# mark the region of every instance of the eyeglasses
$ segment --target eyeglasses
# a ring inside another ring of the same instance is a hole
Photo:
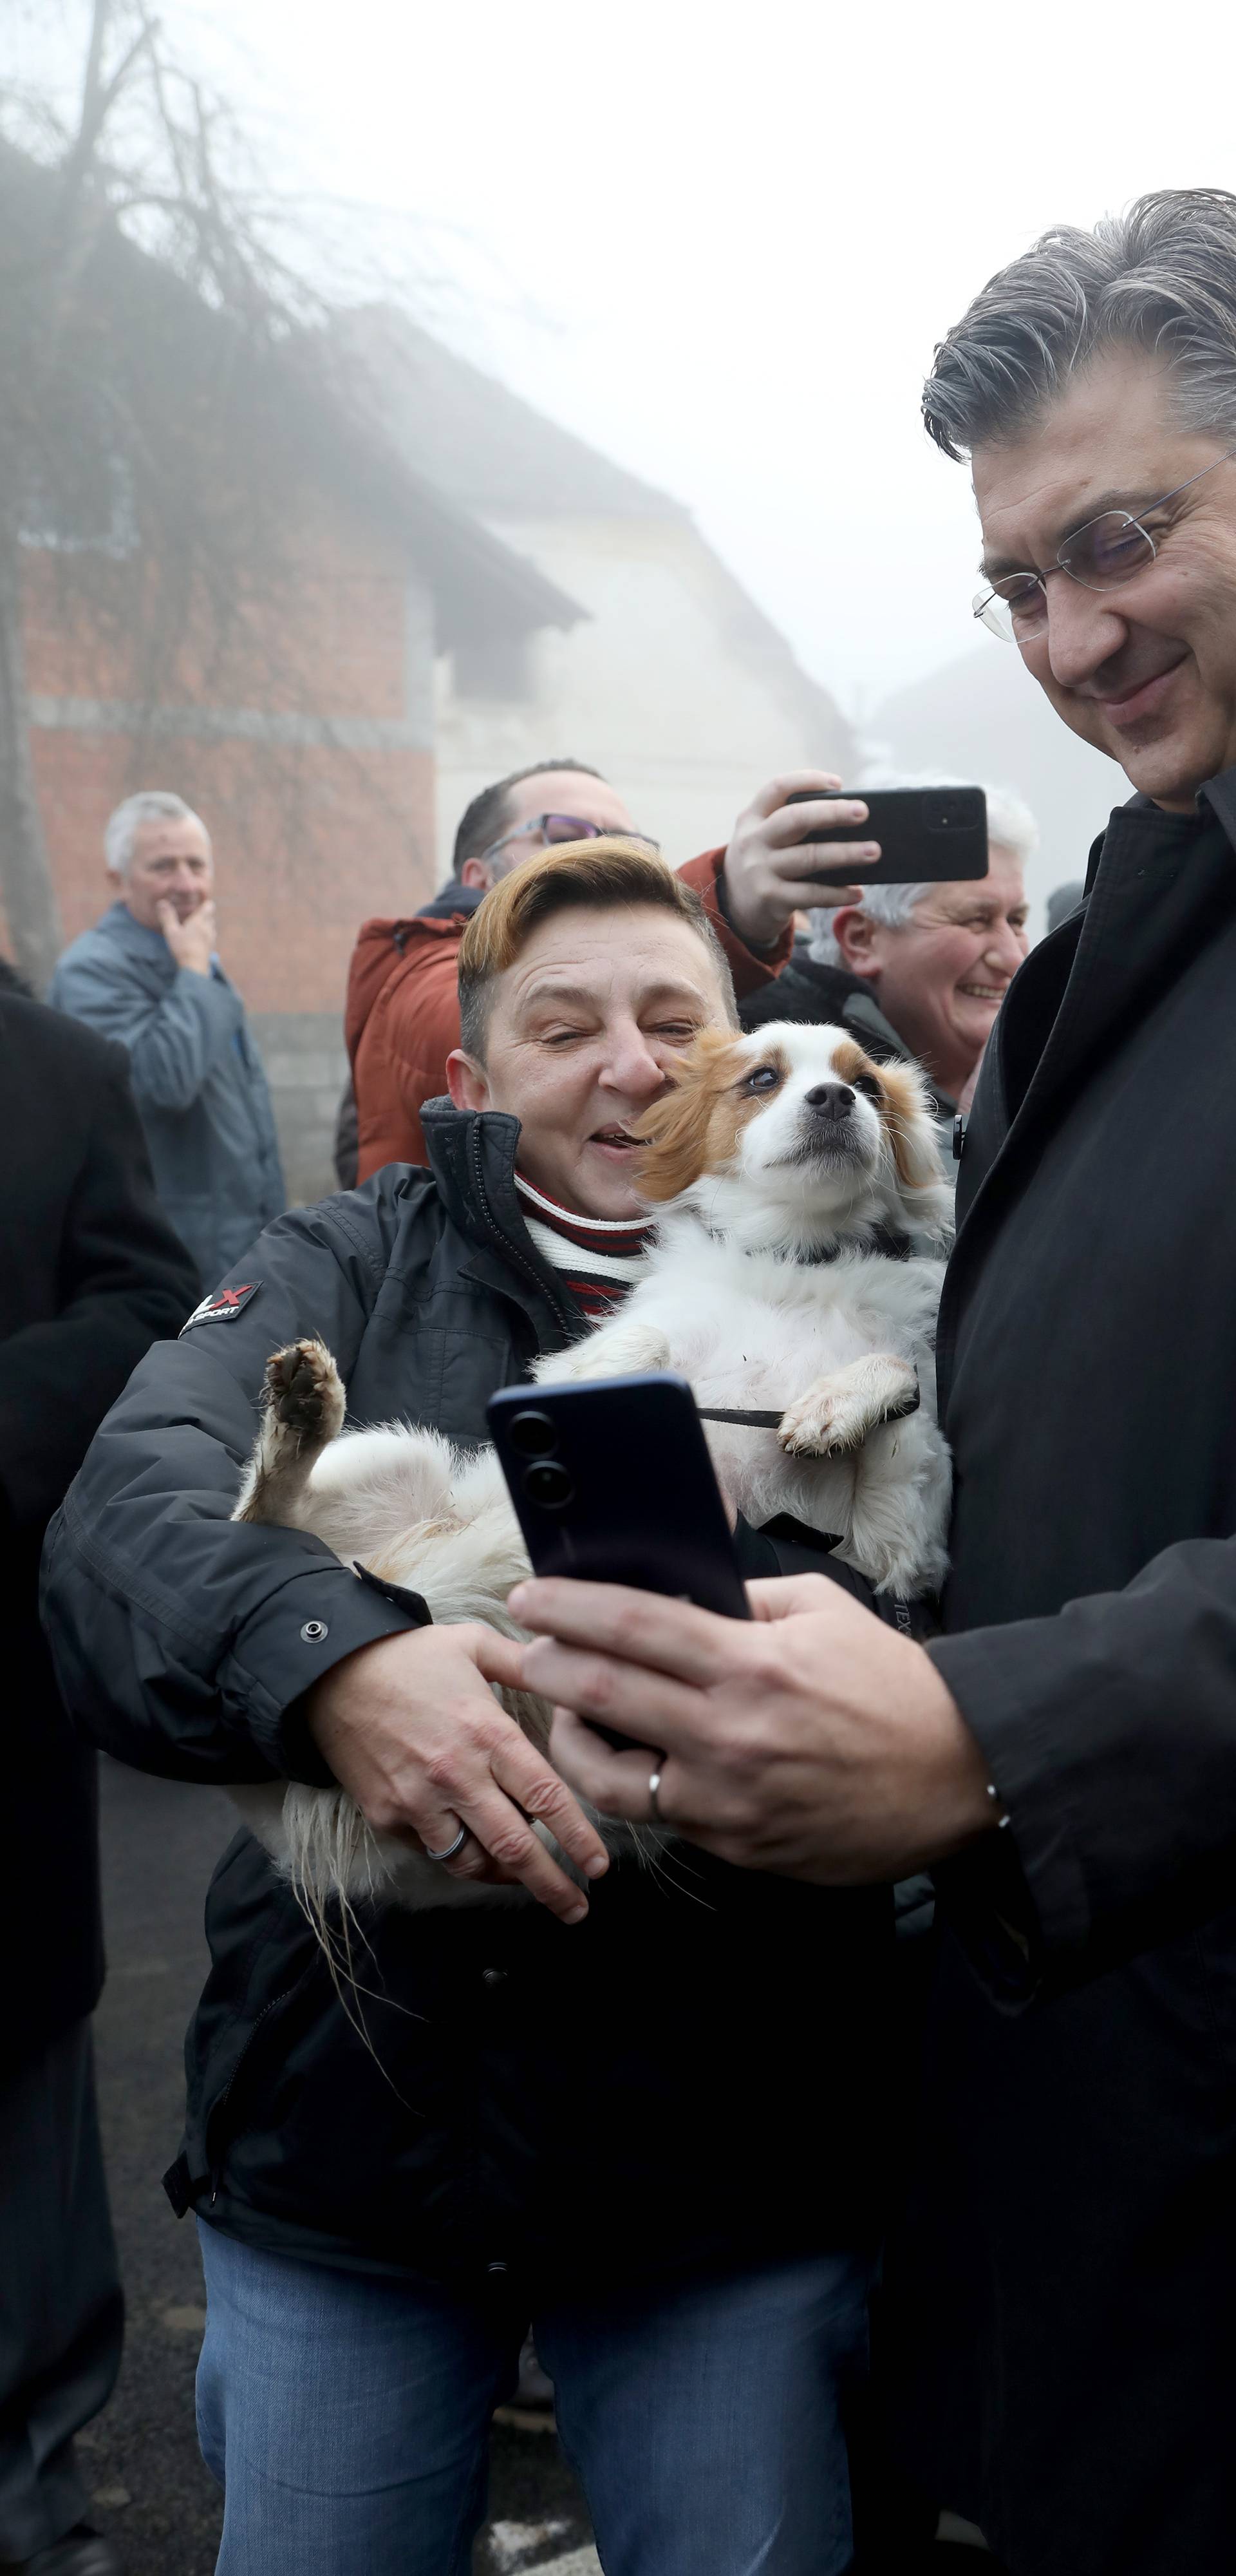
[[[661,845],[649,836],[625,828],[602,824],[567,814],[547,813],[532,818],[502,835],[480,854],[483,859],[489,859],[511,842],[521,838],[537,838],[540,846],[549,847],[564,843],[602,837],[615,833],[659,854]]]
[[[1058,569],[1085,588],[1099,592],[1120,587],[1157,556],[1157,545],[1139,519],[1125,511],[1108,509],[1066,537],[1058,551],[1054,566],[1043,573],[1022,572],[1006,575],[975,595],[972,615],[1000,639],[1022,643],[1045,631],[1048,620],[1047,582]],[[1148,506],[1144,515],[1148,518],[1235,455],[1231,450]]]

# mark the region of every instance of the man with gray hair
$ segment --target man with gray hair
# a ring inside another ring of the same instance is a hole
[[[204,823],[176,793],[145,790],[129,797],[111,814],[103,838],[108,877],[117,898],[98,923],[70,945],[58,962],[48,996],[50,1003],[126,1046],[160,1200],[196,1263],[204,1289],[210,1289],[286,1201],[268,1085],[239,993],[224,973],[215,950],[216,919],[211,843]]]
[[[744,1027],[783,1019],[843,1024],[877,1061],[908,1060],[919,1064],[932,1087],[950,1169],[953,1123],[958,1110],[966,1107],[988,1037],[1008,987],[1028,949],[1024,867],[1037,845],[1037,828],[1027,806],[1005,790],[987,789],[990,861],[986,879],[867,887],[857,902],[809,913],[810,931],[797,939],[792,957],[776,982],[751,994],[739,1007]],[[937,773],[922,778],[870,773],[857,789],[960,784]]]
[[[734,1861],[838,1884],[935,1868],[943,1919],[909,2267],[926,2288],[907,2342],[918,2370],[910,2418],[933,2490],[979,2526],[1014,2576],[1230,2576],[1236,2557],[1236,1341],[1236,194],[1202,188],[1154,193],[1090,231],[1059,227],[989,282],[938,350],[924,400],[927,427],[945,454],[969,461],[984,550],[975,611],[1071,730],[1121,763],[1133,791],[1091,851],[1085,901],[1026,959],[987,1046],[960,1163],[958,1235],[940,1310],[936,1376],[956,1481],[941,1635],[926,1648],[892,1634],[831,1584],[768,1587],[748,1628],[669,1602],[632,1603],[603,1586],[530,1584],[514,1597],[520,1624],[549,1632],[525,1656],[524,1682],[559,1706],[552,1747],[560,1770],[607,1815],[648,1815],[648,1756],[609,1748],[581,1716],[655,1751],[661,1825]]]

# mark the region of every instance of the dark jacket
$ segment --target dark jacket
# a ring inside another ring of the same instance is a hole
[[[210,977],[177,966],[162,934],[137,922],[124,904],[117,901],[97,924],[70,945],[58,962],[47,997],[54,1006],[124,1044],[129,1053],[134,1088],[163,1208],[195,1259],[202,1287],[213,1288],[286,1201],[277,1138],[266,1078],[240,996],[216,963]]]
[[[4,1809],[4,1861],[0,1876],[0,1956],[4,1961],[0,2076],[93,2008],[102,1980],[95,1809],[95,1760],[72,1731],[61,1707],[37,1616],[38,1559],[44,1529],[108,1407],[155,1336],[177,1331],[197,1292],[193,1267],[158,1209],[123,1052],[39,1004],[0,993],[0,1580],[5,1647],[0,1746]]]
[[[480,897],[452,881],[418,914],[408,919],[374,919],[362,925],[349,969],[345,1031],[352,1067],[358,1119],[358,1176],[364,1181],[389,1162],[423,1163],[425,1151],[420,1115],[422,1105],[445,1091],[447,1056],[461,1043],[456,970],[464,928]],[[766,986],[775,978],[790,950],[790,931],[759,957],[749,949],[730,923],[725,905],[723,850],[715,850],[687,863],[678,873],[698,893],[727,957],[738,995]]]
[[[499,2268],[587,2280],[748,2259],[851,2238],[873,2227],[889,2028],[882,1998],[892,1939],[883,1891],[836,1895],[740,1873],[690,1853],[659,1874],[620,1865],[594,1894],[588,1923],[568,1931],[537,1907],[501,1896],[465,1911],[379,1913],[366,1927],[361,2007],[375,2055],[348,2019],[304,1918],[252,1839],[239,1833],[219,1865],[206,1907],[213,1967],[188,2044],[189,2127],[171,2188],[243,2239],[310,2256],[482,2285]],[[518,1122],[456,1113],[440,1102],[425,1117],[433,1173],[392,1167],[358,1192],[291,1215],[263,1236],[237,1278],[256,1289],[227,1322],[196,1322],[176,1347],[153,1353],[104,1427],[48,1543],[47,1599],[63,1686],[78,1717],[121,1759],[191,1780],[325,1776],[299,1719],[298,1696],[332,1659],[407,1622],[307,1534],[229,1521],[268,1351],[294,1334],[319,1332],[336,1354],[358,1422],[408,1415],[465,1441],[484,1436],[487,1396],[579,1331],[580,1317],[525,1233],[512,1180]]]
[[[762,987],[740,1000],[739,1013],[743,1028],[752,1029],[778,1020],[844,1026],[876,1062],[898,1061],[914,1064],[917,1060],[879,1008],[870,980],[812,958],[808,938],[801,934],[795,940],[792,955],[776,981]],[[952,1172],[952,1146],[956,1104],[940,1085],[933,1083],[937,1127],[948,1172]]]
[[[945,1941],[934,2018],[917,2238],[943,2258],[919,2331],[931,2337],[909,2415],[921,2431],[943,2414],[976,2437],[947,2493],[1023,2576],[1229,2576],[1236,2556],[1236,1450],[1236,771],[1203,790],[1197,818],[1171,818],[1140,799],[1112,816],[1086,906],[1034,951],[1014,981],[988,1049],[961,1165],[961,1228],[945,1288],[938,1356],[942,1405],[957,1472],[946,1638],[932,1649],[1006,1800],[1023,1884],[991,1904],[1031,1933],[1025,2010],[984,1949],[978,1882],[1006,1865],[995,1847],[940,1877],[964,1940]]]

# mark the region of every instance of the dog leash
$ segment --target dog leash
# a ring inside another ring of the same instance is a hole
[[[782,1412],[770,1411],[697,1407],[699,1418],[705,1421],[766,1429],[777,1429],[783,1417]]]
[[[777,1430],[783,1418],[783,1411],[696,1407],[701,1420],[736,1426]],[[920,1395],[918,1387],[906,1402],[884,1414],[881,1419],[886,1422],[899,1420],[907,1417],[919,1408]]]

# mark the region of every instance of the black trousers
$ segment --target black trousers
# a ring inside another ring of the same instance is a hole
[[[0,2563],[20,2561],[57,2541],[85,2515],[86,2497],[74,2456],[73,2437],[106,2403],[116,2380],[122,2347],[123,2303],[108,2205],[98,2125],[90,2022],[82,2020],[11,2074],[0,2075]]]

